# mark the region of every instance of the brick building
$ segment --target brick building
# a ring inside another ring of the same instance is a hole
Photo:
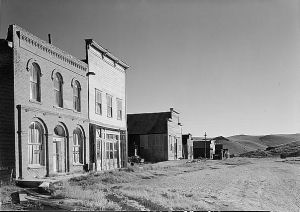
[[[89,144],[88,100],[88,79],[86,75],[88,71],[87,64],[49,43],[42,40],[16,25],[10,25],[8,30],[7,39],[0,39],[0,81],[1,92],[0,99],[1,103],[0,108],[0,170],[15,170],[16,179],[28,179],[45,177],[61,173],[82,171],[89,162]]]
[[[182,158],[182,133],[181,124],[179,121],[179,113],[172,108],[170,108],[170,111],[166,112],[153,113],[131,114],[127,114],[128,130],[128,156],[135,156],[135,149],[137,149],[137,154],[146,161],[156,162],[170,160],[174,160]]]
[[[92,168],[98,171],[119,168],[127,165],[127,138],[126,105],[126,85],[125,87],[126,71],[129,67],[129,66],[113,55],[106,49],[91,39],[86,39],[86,62],[88,63],[89,71],[88,78],[89,88],[89,103],[90,135],[90,162],[96,165]]]

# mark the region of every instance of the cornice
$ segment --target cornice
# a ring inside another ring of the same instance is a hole
[[[68,118],[74,120],[79,120],[85,122],[89,122],[89,119],[84,118],[80,117],[67,114],[54,112],[52,111],[41,109],[34,107],[24,105],[20,105],[21,109],[25,111],[25,112],[29,111],[42,113],[44,116],[48,115],[53,116],[57,116],[63,118],[61,117]]]
[[[27,31],[16,25],[14,25],[16,31],[19,31],[19,39],[23,41],[28,45],[30,45],[35,48],[48,54],[53,57],[71,65],[78,69],[79,69],[86,72],[87,70],[87,64],[68,53],[51,44],[50,44]]]
[[[86,44],[91,46],[101,53],[102,54],[102,58],[103,60],[105,56],[106,57],[114,62],[114,65],[111,66],[114,66],[116,69],[116,64],[117,64],[124,68],[125,72],[130,66],[128,65],[123,61],[114,56],[109,50],[105,48],[101,45],[97,43],[92,39],[86,39]]]

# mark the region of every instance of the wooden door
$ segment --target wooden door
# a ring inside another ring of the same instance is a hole
[[[67,170],[67,160],[66,162],[67,156],[66,158],[67,152],[66,143],[64,138],[59,137],[55,137],[54,139],[53,137],[53,171],[56,172],[66,172]]]
[[[97,167],[97,171],[103,170],[102,169],[102,141],[101,139],[97,139],[96,144],[96,153]]]

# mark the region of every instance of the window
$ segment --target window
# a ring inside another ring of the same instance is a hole
[[[95,110],[96,114],[102,115],[102,92],[96,89],[95,90]]]
[[[40,82],[40,78],[41,74],[39,66],[37,63],[32,63],[32,66],[30,70],[30,99],[33,100],[40,102],[41,101]]]
[[[73,163],[78,164],[83,164],[83,137],[82,132],[78,127],[73,133]]]
[[[73,86],[73,104],[74,110],[78,111],[79,113],[81,110],[81,98],[80,94],[81,88],[80,83],[76,80]]]
[[[122,120],[122,100],[121,99],[117,99],[117,118],[118,120]]]
[[[107,117],[111,117],[109,118],[113,117],[112,108],[112,96],[108,94],[107,94],[106,98],[107,96]]]
[[[61,107],[63,107],[63,94],[62,87],[63,89],[62,85],[63,83],[62,76],[58,73],[56,73],[54,77],[54,86],[55,102],[56,106]]]
[[[114,142],[114,157],[115,159],[118,158],[118,142],[116,142],[118,141]]]
[[[44,165],[44,161],[45,153],[43,145],[43,137],[44,133],[43,132],[43,128],[39,122],[32,122],[29,127],[28,136],[28,163],[34,165],[32,164],[39,165]]]

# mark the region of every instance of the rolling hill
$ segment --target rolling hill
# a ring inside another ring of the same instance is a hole
[[[282,145],[291,144],[289,143],[300,141],[300,134],[276,134],[274,135],[262,135],[258,136],[244,135],[237,135],[228,137],[226,138],[230,140],[229,141],[225,141],[223,142],[224,146],[224,148],[228,148],[230,152],[230,154],[240,154],[252,151],[259,150],[264,150],[268,147],[274,147]]]

